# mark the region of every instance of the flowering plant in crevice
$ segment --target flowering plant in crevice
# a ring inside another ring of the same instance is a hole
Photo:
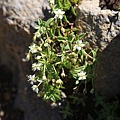
[[[66,11],[68,11],[75,16],[75,11],[73,5],[77,4],[78,0],[74,0],[71,2],[68,0],[51,0],[47,1],[49,2],[51,9],[51,14],[54,16],[46,21],[44,21],[40,19],[38,19],[38,25],[34,28],[36,28],[36,31],[33,38],[33,42],[31,43],[29,47],[29,51],[27,55],[27,60],[31,60],[32,64],[31,68],[33,72],[33,74],[32,75],[28,75],[28,80],[32,86],[32,90],[36,92],[38,96],[42,97],[45,99],[49,99],[53,101],[60,100],[62,96],[62,92],[66,89],[65,85],[68,81],[73,83],[73,90],[74,92],[74,88],[78,88],[81,82],[85,85],[85,90],[87,89],[86,86],[87,82],[91,81],[93,83],[92,69],[95,61],[96,61],[96,50],[91,49],[87,47],[88,43],[87,41],[83,40],[85,33],[77,34],[78,29],[74,26],[74,20],[73,23],[69,22],[70,21],[67,15],[66,16]]]

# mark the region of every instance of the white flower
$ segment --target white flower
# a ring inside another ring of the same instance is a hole
[[[63,15],[65,12],[59,9],[54,11],[55,15],[54,19],[55,18],[63,19],[61,18],[63,18]]]
[[[36,74],[32,75],[28,75],[27,78],[28,76],[28,81],[30,81],[30,84],[34,85],[33,84],[35,81],[36,83],[35,75]]]
[[[82,71],[78,73],[78,80],[85,80],[86,78],[86,72]]]
[[[33,53],[37,53],[37,48],[39,48],[35,45],[37,44],[31,44],[33,45],[29,46],[30,52]]]
[[[41,56],[38,56],[34,59],[38,60],[41,59]]]
[[[54,4],[54,0],[49,0],[50,4]]]
[[[78,40],[80,41],[77,41],[74,47],[74,49],[81,50],[85,45],[86,44],[81,41],[83,40]]]
[[[36,85],[34,85],[31,87],[33,90],[34,91],[37,93],[39,92],[38,86]]]
[[[41,63],[33,63],[32,65],[32,69],[33,71],[40,70]]]

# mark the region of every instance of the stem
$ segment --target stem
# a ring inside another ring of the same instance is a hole
[[[55,72],[55,73],[59,79],[58,74],[54,65],[53,64],[53,68]]]
[[[43,76],[44,75],[45,77],[45,74],[46,64],[44,64]]]
[[[85,91],[84,96],[86,93],[87,88],[86,85],[87,83],[85,79],[85,89],[84,87]]]
[[[92,59],[95,59],[87,53],[85,52],[87,51],[82,50],[83,53],[88,57]]]

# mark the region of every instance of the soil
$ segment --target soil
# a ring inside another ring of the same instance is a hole
[[[0,66],[0,120],[24,120],[24,112],[22,110],[15,108],[14,107],[14,101],[16,97],[17,93],[17,86],[13,85],[12,82],[12,75],[10,71],[6,67],[2,66]]]

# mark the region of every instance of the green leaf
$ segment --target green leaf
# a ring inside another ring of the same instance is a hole
[[[57,36],[59,37],[56,37],[58,41],[62,42],[66,42],[67,37]]]
[[[118,10],[120,10],[120,6],[118,6]]]
[[[42,34],[46,32],[45,27],[40,27],[39,32]]]
[[[78,73],[79,72],[85,69],[85,66],[81,66],[79,67],[75,69],[74,68],[74,72]]]
[[[50,94],[52,95],[50,97],[51,101],[56,102],[56,100],[54,96],[55,95]]]
[[[72,42],[73,38],[74,32],[70,33],[68,36],[68,40]]]
[[[74,31],[78,31],[78,28],[75,27],[71,30]]]
[[[73,7],[72,5],[71,8],[71,12],[74,13],[72,14],[76,16],[76,13],[74,8]]]
[[[105,119],[108,120],[112,120],[113,118],[112,114],[111,116],[109,116]]]
[[[82,50],[79,50],[78,53],[79,54],[82,61],[84,60],[84,55]]]
[[[74,4],[78,3],[78,0],[69,0]]]
[[[65,7],[62,7],[66,10],[69,10],[71,5],[72,4],[68,1],[70,0],[63,0],[63,6]]]
[[[76,35],[76,37],[75,41],[78,41],[79,39],[79,35]]]
[[[41,25],[43,21],[39,18],[38,21],[38,25]]]
[[[79,35],[79,39],[83,38],[86,34],[87,33],[83,33]]]
[[[54,94],[55,99],[60,100],[61,100],[60,96],[56,94]]]
[[[54,37],[54,34],[52,29],[50,29],[49,33],[51,37]]]
[[[114,111],[118,108],[119,104],[119,101],[118,100],[114,102],[113,105],[112,110]]]
[[[91,51],[94,59],[93,60],[94,63],[96,60],[97,53],[98,49],[93,50]]]
[[[90,114],[88,114],[88,120],[94,120]]]
[[[50,23],[55,19],[53,18],[48,19],[45,23],[45,27],[48,27]]]
[[[62,2],[61,4],[60,0],[56,0],[57,3],[55,4],[59,6],[57,7],[62,9],[63,7]]]
[[[97,55],[97,50],[99,49],[96,49],[91,51],[93,55],[94,59]]]
[[[69,50],[70,48],[70,46],[68,42],[67,45],[65,47],[66,50]]]
[[[70,22],[68,21],[66,15],[64,15],[63,18],[64,21],[68,23]]]

